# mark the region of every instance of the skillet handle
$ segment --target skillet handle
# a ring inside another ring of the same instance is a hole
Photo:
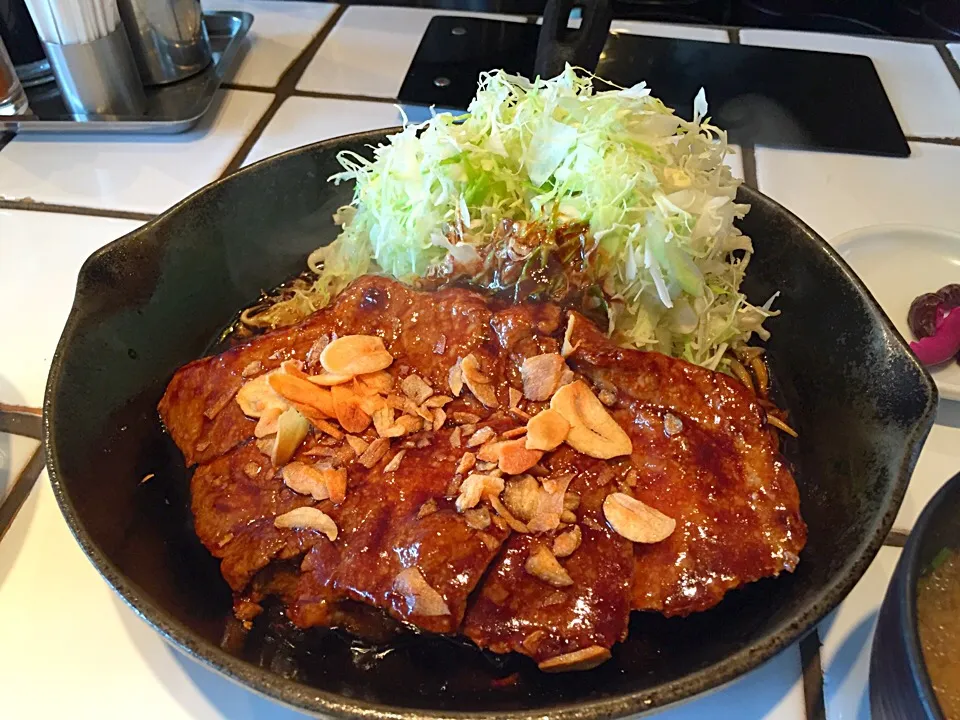
[[[543,25],[539,36],[535,67],[535,74],[545,79],[554,77],[562,72],[567,63],[575,67],[581,67],[591,72],[595,71],[609,32],[612,19],[611,0],[548,0],[544,13]],[[579,29],[567,29],[567,23],[570,12],[574,6],[582,7],[582,21]]]

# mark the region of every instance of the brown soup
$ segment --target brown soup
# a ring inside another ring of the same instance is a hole
[[[938,554],[932,564],[932,568],[918,581],[917,608],[919,632],[925,663],[940,706],[947,720],[960,720],[960,551],[945,549]]]

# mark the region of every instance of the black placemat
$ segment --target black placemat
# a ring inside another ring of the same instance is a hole
[[[901,157],[910,156],[909,147],[870,58],[859,56],[641,36],[611,33],[596,73],[617,85],[627,86],[645,80],[655,95],[689,119],[694,96],[704,86],[714,123],[728,130],[731,142],[789,148],[810,149]],[[532,76],[539,26],[482,19],[438,16],[430,22],[398,96],[401,103],[463,110],[474,95],[479,72],[497,68]]]

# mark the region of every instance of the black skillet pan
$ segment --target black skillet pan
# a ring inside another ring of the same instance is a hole
[[[303,269],[308,252],[336,237],[332,211],[351,200],[351,187],[328,185],[340,149],[363,153],[386,138],[382,131],[325,141],[261,162],[202,190],[148,224],[94,254],[81,269],[75,302],[55,356],[45,398],[44,437],[52,484],[68,524],[97,569],[143,618],[175,645],[224,674],[278,700],[309,711],[344,717],[420,717],[593,718],[629,715],[692,696],[732,680],[796,641],[843,598],[867,567],[890,528],[922,444],[932,424],[937,400],[933,383],[861,283],[831,248],[790,212],[750,188],[741,188],[738,199],[753,206],[741,225],[757,246],[744,287],[754,303],[779,290],[782,315],[770,321],[769,363],[801,441],[783,446],[795,469],[810,537],[796,572],[734,590],[716,609],[680,620],[634,612],[629,640],[614,650],[613,660],[587,673],[546,676],[522,658],[491,658],[470,647],[439,639],[410,637],[390,648],[363,648],[332,632],[292,633],[269,612],[246,639],[230,633],[230,595],[215,563],[195,539],[188,504],[187,475],[181,456],[162,430],[155,407],[176,368],[206,353],[241,307]],[[517,681],[499,688],[491,685],[515,672]]]

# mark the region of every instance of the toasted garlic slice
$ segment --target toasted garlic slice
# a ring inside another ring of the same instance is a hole
[[[337,420],[346,431],[352,433],[360,433],[370,425],[371,418],[361,407],[360,397],[349,388],[341,385],[331,387],[331,393]]]
[[[357,381],[363,388],[363,394],[387,394],[393,389],[393,379],[391,375],[384,370],[357,376]]]
[[[372,413],[372,420],[377,434],[381,437],[388,437],[388,432],[394,423],[394,408],[385,406]]]
[[[330,495],[326,480],[321,471],[300,462],[291,462],[283,467],[282,472],[284,484],[296,493],[312,496],[316,500],[321,501],[329,498]]]
[[[422,429],[423,425],[423,419],[409,415],[401,415],[395,422],[388,433],[388,437],[397,436],[397,437],[416,432]],[[396,432],[396,435],[391,434]]]
[[[271,408],[278,408],[282,411],[288,407],[288,402],[271,386],[269,378],[277,372],[273,371],[250,380],[243,384],[236,393],[236,400],[244,414],[250,417],[260,418],[265,411]]]
[[[556,410],[571,426],[566,439],[567,444],[583,454],[600,459],[608,459],[632,453],[632,445],[629,437],[583,381],[579,380],[562,387],[553,395],[550,404],[551,409]]]
[[[369,447],[369,443],[361,437],[353,435],[347,435],[346,440],[349,445],[359,457]]]
[[[461,512],[476,506],[484,496],[498,496],[504,489],[504,480],[493,475],[471,474],[461,483],[456,503],[457,510]]]
[[[579,525],[575,525],[571,530],[559,535],[554,539],[553,548],[554,555],[558,558],[564,558],[570,556],[577,550],[581,543],[582,539],[582,533]]]
[[[365,467],[370,468],[374,467],[383,457],[389,449],[390,445],[389,439],[385,438],[378,438],[371,442],[367,448],[358,459],[358,462]]]
[[[521,438],[498,443],[498,467],[505,473],[509,475],[517,475],[526,472],[541,460],[544,453],[540,450],[530,450],[525,447],[525,439]]]
[[[666,515],[625,493],[616,492],[607,496],[603,504],[604,516],[612,528],[620,535],[633,542],[642,543],[654,543],[662,541],[671,535],[676,527],[676,521]]]
[[[280,467],[286,464],[291,458],[305,438],[309,430],[309,423],[305,417],[292,407],[280,414],[277,423],[277,433],[271,451],[271,462],[276,467]]]
[[[498,463],[500,455],[499,454],[501,442],[487,442],[479,447],[477,454],[477,459],[483,462],[491,463],[495,465]]]
[[[430,617],[450,615],[450,610],[442,595],[429,585],[419,570],[415,568],[406,568],[397,575],[394,582],[394,589],[403,596],[408,614]]]
[[[282,473],[284,482],[288,487],[299,494],[310,495],[316,500],[324,500],[328,498],[336,504],[341,503],[345,498],[347,479],[347,474],[345,469],[322,468],[312,467],[300,462],[292,462],[283,467]]]
[[[573,474],[567,474],[554,478],[543,478],[542,487],[538,492],[536,509],[528,524],[530,532],[536,533],[553,531],[558,527],[564,512],[563,505],[566,490],[573,478]]]
[[[558,411],[551,408],[546,408],[528,421],[525,447],[530,450],[552,451],[566,440],[570,428],[570,424]]]
[[[480,507],[466,510],[463,514],[464,520],[468,527],[477,530],[484,530],[490,526],[491,522],[491,518],[489,510],[485,505]]]
[[[464,383],[460,361],[452,365],[448,373],[448,384],[452,394],[456,397],[459,397],[462,391]]]
[[[492,428],[488,426],[481,427],[474,432],[466,443],[466,447],[470,448],[480,446],[496,437],[496,431]]]
[[[547,401],[558,387],[561,376],[566,366],[562,356],[555,353],[548,353],[526,358],[521,367],[521,373],[524,397],[532,401]]]
[[[538,545],[529,555],[525,563],[524,568],[528,573],[554,587],[567,587],[573,584],[573,580],[549,549],[542,545]]]
[[[463,381],[474,396],[486,407],[497,407],[498,403],[495,391],[489,378],[481,372],[478,359],[472,353],[461,359],[460,364]]]
[[[279,417],[285,411],[279,407],[269,407],[263,411],[255,428],[254,432],[255,438],[262,438],[277,433],[277,428]]]
[[[455,473],[458,474],[464,474],[470,471],[476,463],[476,455],[470,452],[465,452],[458,463]]]
[[[611,654],[609,649],[598,646],[593,646],[551,658],[538,664],[538,668],[544,672],[560,672],[589,670],[598,666],[610,658]]]
[[[262,377],[267,377],[271,388],[288,401],[310,406],[329,417],[335,416],[330,390],[320,387],[304,379],[284,373],[274,372]]]
[[[574,331],[575,314],[571,312],[568,315],[568,320],[564,335],[560,354],[565,358],[569,357],[576,349],[579,346],[578,342],[575,346],[570,342]]]
[[[276,517],[273,524],[279,528],[304,529],[310,529],[318,531],[326,535],[331,542],[336,540],[338,533],[338,529],[334,521],[325,513],[313,507],[306,506],[295,509]]]
[[[323,373],[319,375],[311,376],[306,377],[308,381],[317,385],[326,387],[338,385],[346,383],[354,379],[354,375],[327,373]]]
[[[372,373],[384,370],[392,364],[393,358],[386,349],[381,338],[368,335],[349,335],[338,338],[325,347],[320,355],[320,363],[327,372],[337,375],[348,375],[352,376]]]
[[[245,367],[241,373],[242,378],[250,378],[260,373],[263,368],[262,362],[258,360],[254,360]]]
[[[425,402],[434,392],[432,387],[418,375],[412,373],[401,381],[401,391],[418,406]]]
[[[394,472],[399,469],[399,467],[407,451],[406,449],[400,449],[384,467],[383,472]]]
[[[430,397],[423,402],[423,407],[430,409],[441,408],[453,401],[451,397],[446,395],[435,395]]]
[[[506,480],[503,496],[504,505],[519,519],[526,523],[535,515],[537,509],[540,486],[536,479],[529,475],[524,475]]]

